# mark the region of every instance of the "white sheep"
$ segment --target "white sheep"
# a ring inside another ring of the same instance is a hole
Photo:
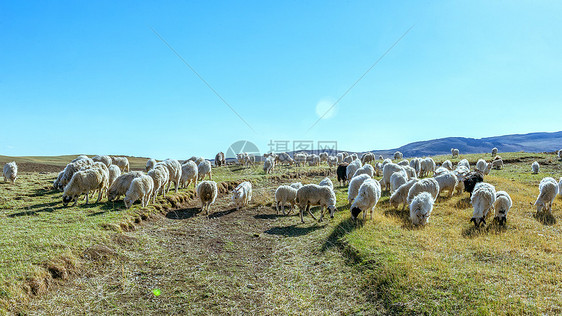
[[[208,216],[210,207],[215,201],[218,194],[218,190],[216,182],[212,181],[201,181],[197,187],[197,195],[201,202],[201,209],[205,211]]]
[[[371,152],[366,152],[368,153],[363,154],[361,158],[361,162],[364,164],[372,162],[376,160],[375,155]]]
[[[326,186],[332,189],[332,191],[334,187],[332,182],[330,178],[329,177],[325,177],[319,184],[321,186]]]
[[[381,155],[379,155],[379,160],[384,160],[384,157]]]
[[[192,183],[194,184],[194,188],[198,187],[197,186],[198,172],[198,167],[195,162],[191,161],[186,161],[182,166],[182,172],[180,182],[181,187],[183,188],[187,188]]]
[[[253,166],[255,163],[255,155],[251,154],[247,154],[247,156],[245,158],[244,164],[247,166]],[[199,164],[198,165],[204,161],[199,162],[197,161],[195,162]]]
[[[109,168],[112,164],[112,160],[110,156],[104,155],[97,155],[99,156],[95,156],[91,159],[95,162],[101,162],[104,164]]]
[[[251,201],[252,195],[252,186],[250,182],[246,181],[245,181],[241,183],[233,190],[232,194],[233,193],[232,199],[238,211],[241,207],[248,206],[250,201]]]
[[[507,192],[503,191],[500,191],[496,192],[496,199],[494,203],[495,214],[495,218],[497,219],[500,225],[505,224],[506,220],[507,213],[510,209],[512,205],[512,200]]]
[[[85,159],[88,160],[92,160],[86,155],[79,155],[79,156],[72,160],[71,163],[76,162],[76,161]],[[92,162],[93,164],[93,159]]]
[[[355,159],[357,160],[354,160],[350,163],[349,164],[346,169],[346,177],[348,180],[351,179],[357,170],[362,167],[361,161],[359,159]]]
[[[343,153],[338,153],[337,152],[336,157],[338,160],[338,164],[342,163],[344,158]]]
[[[165,187],[169,180],[169,171],[165,166],[161,164],[157,164],[154,168],[149,171],[148,174],[153,180],[153,186],[152,195],[153,203],[155,203],[155,199],[160,192],[165,197]]]
[[[323,152],[319,154],[320,161],[323,162],[327,162],[328,160],[329,155],[328,154],[327,152]]]
[[[305,162],[306,162],[307,156],[305,154],[299,153],[298,154],[294,154],[294,158],[293,158],[296,163],[298,167],[303,166],[304,166]]]
[[[385,165],[389,163],[392,163],[392,160],[388,158],[386,159],[384,159],[382,163],[382,164],[383,169]]]
[[[496,156],[498,152],[498,148],[494,147],[495,148],[492,148],[491,156],[494,157]]]
[[[17,178],[18,169],[17,165],[15,161],[11,161],[13,162],[6,163],[3,168],[3,172],[4,182],[10,181],[13,185],[14,184]]]
[[[500,170],[503,169],[503,160],[501,159],[496,159],[492,161],[492,168],[496,170]]]
[[[432,158],[428,157],[420,161],[420,172],[421,176],[429,176],[430,174],[431,173],[435,171],[436,167],[435,161]]]
[[[468,160],[467,159],[463,159],[459,161],[457,165],[457,169],[459,166],[463,166],[469,169],[470,169],[470,164]]]
[[[352,160],[354,160],[359,159],[357,154],[353,153],[355,154],[351,154]]]
[[[407,201],[409,191],[412,186],[418,181],[420,180],[416,179],[412,179],[407,182],[399,187],[399,188],[392,193],[389,200],[391,207],[395,207],[398,208],[402,203],[403,207],[403,211],[408,204]]]
[[[536,206],[537,212],[545,211],[552,212],[552,203],[558,193],[558,185],[555,179],[551,177],[546,177],[541,180],[539,187],[540,192],[534,205]]]
[[[374,167],[375,171],[375,175],[377,176],[380,176],[382,174],[383,170],[383,166],[381,162],[377,162],[377,164],[376,162]]]
[[[108,201],[112,201],[118,198],[122,195],[125,195],[133,179],[134,179],[145,174],[139,171],[133,171],[131,172],[125,173],[116,178],[115,180],[109,188],[108,193]]]
[[[399,151],[396,151],[393,156],[395,160],[401,159],[403,158],[403,154]]]
[[[397,164],[401,166],[409,166],[409,161],[407,160],[403,160],[397,163]]]
[[[349,163],[347,164],[352,164],[350,163],[354,160],[352,156],[348,156],[344,158],[343,161],[344,162]]]
[[[145,170],[147,172],[153,169],[157,162],[155,159],[149,158],[151,159],[148,159],[146,163]]]
[[[290,186],[295,189],[297,190],[301,188],[304,185],[300,182],[294,182],[296,183],[291,183]]]
[[[352,178],[362,174],[367,174],[371,177],[373,177],[375,173],[375,170],[372,165],[368,164],[366,164],[356,170]]]
[[[452,197],[458,184],[458,179],[454,173],[452,172],[448,172],[443,174],[442,174],[435,177],[434,178],[437,182],[439,185],[439,193],[442,193],[444,191],[448,191],[449,193],[449,197]]]
[[[350,205],[357,195],[360,187],[362,183],[368,179],[372,178],[368,175],[364,174],[358,176],[354,178],[349,182],[348,191],[348,201]]]
[[[125,157],[113,157],[112,159],[112,163],[116,165],[120,168],[122,172],[129,172],[129,162],[127,158]]]
[[[406,171],[400,171],[392,174],[390,178],[390,192],[392,193],[397,190],[397,189],[408,181],[408,178],[405,172]]]
[[[460,156],[459,155],[459,149],[453,148],[451,148],[451,153],[453,158]]]
[[[406,173],[408,180],[415,179],[417,178],[417,174],[415,169],[410,166],[404,166],[402,167]]]
[[[418,181],[414,183],[408,192],[407,201],[410,205],[415,196],[422,192],[427,192],[431,194],[434,200],[436,199],[438,195],[440,190],[438,182],[433,178],[427,178]]]
[[[144,207],[148,206],[151,197],[154,189],[154,185],[153,178],[147,175],[142,175],[132,181],[130,186],[126,193],[124,200],[125,207],[128,209],[133,205],[135,201],[140,200],[141,202],[141,206]]]
[[[356,219],[361,212],[363,212],[363,220],[367,219],[366,218],[366,213],[369,212],[372,220],[373,216],[373,211],[381,196],[381,188],[379,182],[372,179],[368,179],[363,182],[359,189],[358,194],[350,208],[351,210],[351,215],[353,219]]]
[[[540,170],[540,166],[538,162],[536,161],[534,161],[531,166],[532,172],[534,174],[538,174]]]
[[[171,185],[171,183],[174,183],[175,191],[177,193],[179,188],[180,180],[181,182],[182,171],[182,167],[178,160],[174,159],[167,159],[163,161],[162,160],[161,164],[164,164],[168,170],[169,174],[169,180],[167,185],[166,192],[169,192]],[[209,165],[211,164],[207,161]]]
[[[453,165],[451,161],[450,160],[446,160],[442,163],[441,167],[448,169],[450,171],[454,170],[453,169]]]
[[[265,159],[263,169],[266,175],[272,173],[275,165],[275,161],[273,157],[267,157],[269,158]]]
[[[93,168],[75,172],[72,177],[69,183],[65,186],[63,196],[63,205],[66,205],[72,201],[74,201],[73,206],[76,205],[79,198],[84,193],[86,197],[86,204],[89,204],[89,195],[90,191],[99,191],[98,198],[95,203],[99,203],[103,193],[107,188],[108,184],[108,178],[104,172],[104,171],[98,168]]]
[[[485,219],[489,211],[493,206],[496,199],[496,191],[494,186],[488,183],[484,182],[479,182],[475,187],[472,194],[471,199],[471,203],[474,209],[473,216],[470,221],[473,222],[476,227],[478,227],[482,224],[486,224]]]
[[[111,186],[115,180],[116,179],[121,175],[121,171],[119,167],[115,165],[110,165],[108,169],[109,175],[109,186]]]
[[[433,208],[434,200],[431,194],[427,192],[421,192],[414,197],[410,204],[410,219],[413,225],[423,225],[427,224]]]
[[[391,185],[390,180],[391,177],[393,173],[398,172],[404,172],[405,175],[405,173],[404,169],[400,166],[396,164],[392,163],[388,163],[384,165],[383,170],[383,176],[381,184],[383,190],[387,191],[390,190]]]
[[[438,167],[434,172],[434,177],[436,176],[450,172],[450,170],[446,168],[442,167]]]
[[[316,217],[312,213],[310,209],[313,206],[319,205],[321,207],[320,214],[318,221],[321,222],[323,218],[324,213],[324,209],[327,208],[330,214],[330,217],[333,218],[336,210],[336,198],[335,194],[333,190],[326,186],[321,186],[313,184],[307,184],[300,188],[297,192],[297,202],[299,206],[300,212],[300,218],[302,223],[304,223],[303,214],[305,210],[316,220]]]
[[[410,167],[411,167],[416,171],[416,175],[419,177],[420,176],[421,168],[421,159],[419,158],[414,158],[410,160]]]
[[[62,190],[70,181],[75,172],[76,172],[87,166],[92,166],[94,163],[92,159],[86,157],[80,156],[71,162],[65,167],[64,172],[60,180],[57,184],[58,185],[57,189]]]
[[[278,215],[280,206],[282,211],[283,215],[286,215],[285,206],[287,203],[291,204],[289,214],[293,210],[295,203],[298,189],[287,185],[283,185],[278,187],[275,193],[276,209]]]
[[[208,175],[209,175],[209,180],[212,180],[212,169],[211,164],[209,161],[205,160],[198,165],[198,180],[200,181],[204,180],[205,176]]]
[[[477,170],[483,173],[487,165],[487,162],[483,159],[479,159],[476,164],[475,170]]]
[[[329,156],[327,162],[329,167],[337,167],[338,165],[338,158],[334,156]]]

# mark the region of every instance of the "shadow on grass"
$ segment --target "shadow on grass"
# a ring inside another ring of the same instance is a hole
[[[312,226],[304,227],[300,227],[296,224],[287,226],[282,226],[284,227],[279,226],[271,228],[265,231],[266,234],[273,235],[279,235],[289,237],[297,237],[306,235],[312,232],[320,229],[324,229],[326,225],[319,225],[315,222]]]
[[[551,226],[551,225],[555,225],[557,222],[556,218],[549,212],[541,212],[539,213],[535,213],[533,216],[537,221],[544,225]]]
[[[475,238],[481,236],[492,234],[497,234],[504,233],[507,229],[507,224],[500,224],[496,218],[489,218],[490,223],[485,226],[475,227],[471,222],[469,226],[464,228],[461,233],[463,237],[468,238]]]
[[[41,203],[29,206],[29,207],[26,208],[30,210],[40,209],[51,208],[59,204],[63,205],[62,204],[62,199],[47,203]]]
[[[82,208],[90,208],[91,205],[98,205],[101,203],[103,203],[99,208],[98,212],[91,213],[86,216],[95,216],[102,215],[108,212],[109,211],[119,211],[126,208],[122,200],[121,201],[105,202],[101,202],[97,204],[93,204],[91,203],[86,205],[86,204],[79,206]]]
[[[60,205],[62,206],[54,207],[49,207],[38,210],[28,210],[12,214],[8,215],[8,217],[12,218],[24,216],[35,216],[39,214],[37,213],[46,212],[51,213],[55,211],[56,210],[64,208],[64,206]]]
[[[220,218],[220,217],[228,215],[237,211],[237,209],[235,208],[233,208],[228,210],[215,212],[213,213],[208,215],[209,220],[210,219],[213,219]]]
[[[201,212],[201,208],[189,208],[185,209],[175,210],[169,212],[165,215],[166,217],[167,218],[177,220],[181,220],[191,218],[195,216]]]
[[[461,199],[460,199],[455,203],[454,207],[458,209],[466,209],[471,207],[470,198],[471,197],[466,197]]]
[[[329,235],[324,243],[321,248],[321,251],[325,251],[330,248],[337,246],[342,247],[344,246],[341,240],[341,238],[359,227],[362,227],[364,223],[363,223],[362,219],[354,220],[350,217],[349,217],[339,223],[333,230],[331,234]]]
[[[62,193],[62,192],[55,189],[47,189],[41,188],[39,189],[34,189],[32,195],[31,193],[30,197],[37,197],[41,196],[57,194],[58,193]]]
[[[254,218],[257,219],[265,219],[269,220],[278,218],[279,217],[286,217],[290,215],[283,215],[281,211],[280,210],[279,214],[260,214],[254,215]]]
[[[399,220],[402,224],[402,228],[406,228],[411,229],[414,227],[411,223],[409,215],[409,211],[407,208],[403,210],[400,208],[398,209],[389,209],[384,211],[384,215],[388,217],[393,217]]]

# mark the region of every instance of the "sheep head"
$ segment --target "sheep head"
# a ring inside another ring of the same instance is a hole
[[[471,218],[470,222],[474,222],[475,227],[478,228],[483,224],[484,226],[486,223],[485,219],[484,217],[478,218],[475,217]]]
[[[72,197],[67,195],[63,195],[63,205],[66,207],[68,204],[69,203],[73,201],[75,199]]]
[[[353,207],[351,210],[351,214],[353,219],[355,220],[361,212],[362,211],[361,209],[357,207]]]
[[[328,208],[330,214],[330,218],[334,219],[332,218],[334,218],[335,211],[337,211],[336,207],[333,205],[329,205]]]

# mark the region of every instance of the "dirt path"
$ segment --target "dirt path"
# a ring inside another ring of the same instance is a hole
[[[276,216],[272,207],[252,205],[249,209],[237,211],[230,206],[228,197],[222,195],[213,208],[214,213],[207,217],[195,206],[166,214],[147,222],[133,232],[118,234],[107,243],[110,248],[98,247],[91,255],[98,260],[88,262],[81,270],[88,271],[33,301],[27,312],[31,314],[278,314],[371,314],[383,311],[381,307],[370,298],[370,294],[361,285],[361,276],[356,269],[349,266],[336,248],[321,249],[332,229],[330,224],[316,225],[307,217],[307,223],[298,225],[298,216]]]

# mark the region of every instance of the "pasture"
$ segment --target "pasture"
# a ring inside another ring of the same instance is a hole
[[[76,207],[62,207],[62,192],[51,189],[58,172],[75,156],[15,158],[21,170],[15,185],[0,182],[0,309],[3,313],[56,314],[66,313],[159,314],[163,313],[224,314],[354,314],[398,313],[461,314],[560,314],[562,307],[562,275],[561,198],[555,200],[552,216],[536,213],[532,204],[538,195],[538,184],[543,177],[551,176],[558,180],[562,175],[562,163],[553,154],[501,153],[505,164],[503,170],[493,170],[484,180],[511,194],[514,203],[504,228],[489,220],[485,227],[476,230],[469,221],[473,212],[467,193],[438,199],[426,227],[412,227],[408,220],[409,212],[390,208],[387,191],[376,206],[372,220],[354,222],[350,217],[346,187],[339,187],[334,168],[281,166],[265,176],[261,164],[248,168],[233,166],[213,168],[213,178],[220,186],[219,198],[208,216],[201,213],[192,187],[158,198],[156,203],[143,208],[138,204],[126,210],[122,200],[85,205],[80,201]],[[309,215],[301,225],[296,211],[290,216],[276,215],[273,196],[276,186],[293,182],[317,183],[328,174],[335,185],[338,211],[334,218],[317,224]],[[254,193],[250,207],[236,211],[230,202],[230,191],[244,179],[252,182]],[[472,167],[479,158],[490,160],[490,154],[462,154],[459,158],[436,156],[435,161],[468,159]],[[129,158],[133,170],[144,169],[145,158]],[[540,174],[531,174],[530,165],[536,159],[541,165]],[[0,156],[2,164],[14,158]]]

